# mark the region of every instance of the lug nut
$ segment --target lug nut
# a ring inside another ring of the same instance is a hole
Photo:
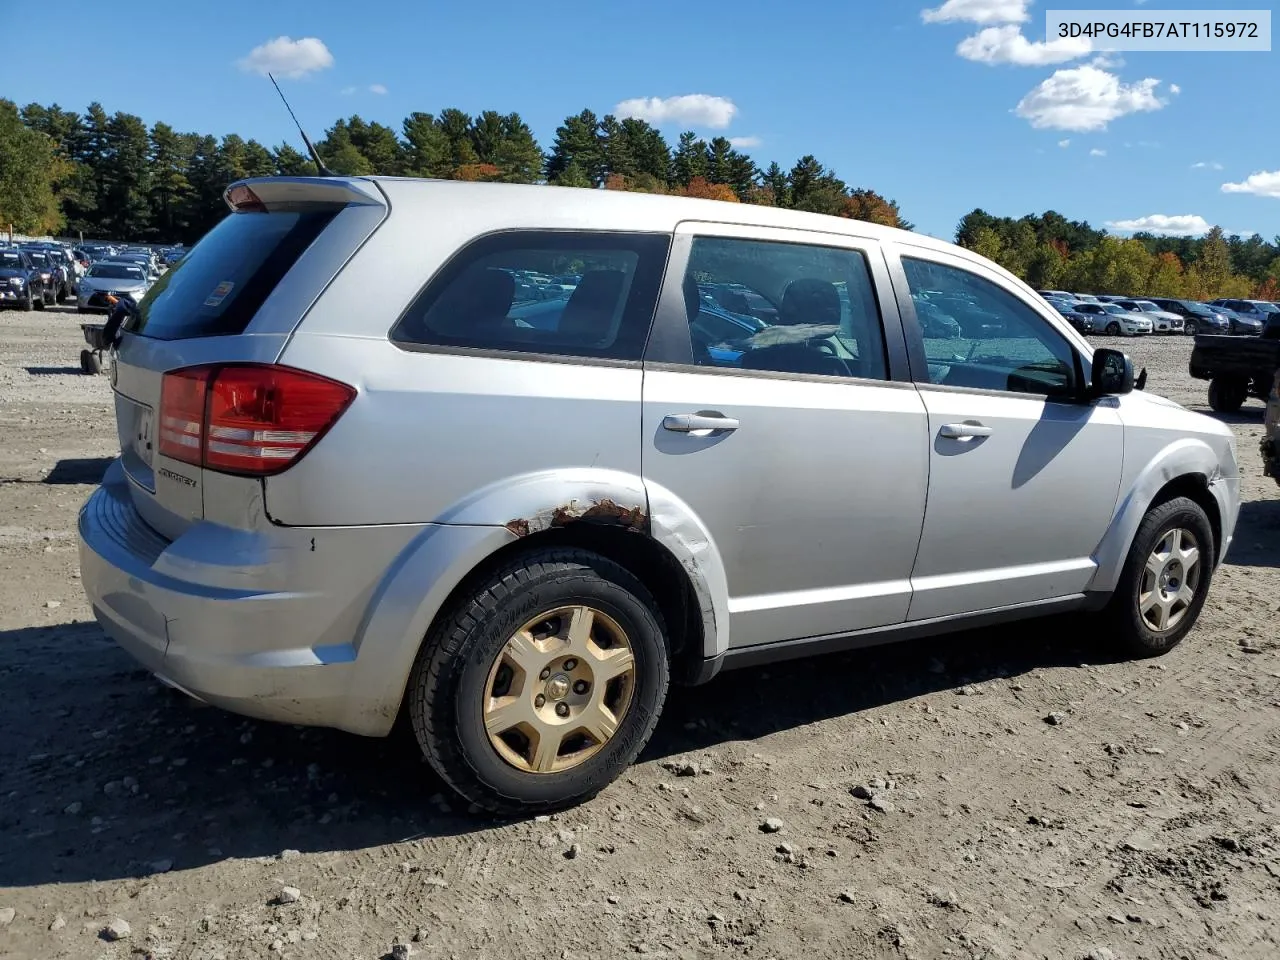
[[[538,694],[535,698],[535,707],[540,708],[545,705],[546,699],[543,694]]]
[[[586,693],[590,685],[584,680],[577,680],[573,686],[573,691],[577,694],[581,695]]]
[[[556,712],[559,716],[564,717],[568,716],[569,712],[569,707],[565,702],[561,702],[556,705]]]
[[[564,669],[568,671],[574,670],[578,664],[578,660],[571,658],[566,660],[564,664]]]
[[[551,671],[549,667],[543,669],[540,674],[540,679],[545,680],[550,677]]]

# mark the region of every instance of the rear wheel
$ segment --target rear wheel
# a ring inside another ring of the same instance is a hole
[[[1212,410],[1221,413],[1233,413],[1239,411],[1248,396],[1248,383],[1240,380],[1227,378],[1215,378],[1210,381],[1208,392],[1208,401]]]
[[[647,588],[627,570],[595,553],[574,549],[533,551],[490,575],[432,631],[417,658],[407,689],[409,713],[419,745],[438,774],[469,801],[498,814],[517,815],[560,809],[588,800],[620,775],[634,760],[655,728],[669,684],[669,661],[661,617]]]
[[[80,364],[82,371],[86,374],[96,375],[101,372],[101,362],[98,356],[91,350],[85,349],[80,352]]]
[[[1203,508],[1189,498],[1179,497],[1153,508],[1144,519],[1134,539],[1116,590],[1107,611],[1118,632],[1123,649],[1137,657],[1159,656],[1173,649],[1195,625],[1208,593],[1214,564],[1213,531]]]
[[[1118,336],[1121,331],[1119,324],[1114,321],[1108,323],[1105,329],[1105,333],[1110,336]]]

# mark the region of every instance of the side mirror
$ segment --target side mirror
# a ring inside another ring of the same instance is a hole
[[[1098,348],[1093,355],[1091,377],[1093,395],[1100,396],[1126,394],[1134,389],[1135,378],[1132,362],[1128,356],[1121,351],[1107,348]]]

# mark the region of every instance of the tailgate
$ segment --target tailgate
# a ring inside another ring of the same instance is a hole
[[[240,527],[254,526],[261,498],[261,481],[204,470],[200,465],[200,423],[161,413],[164,374],[181,368],[209,364],[275,362],[294,328],[332,278],[386,215],[378,188],[367,182],[297,178],[273,178],[239,185],[229,188],[227,196],[251,197],[240,210],[236,208],[158,280],[139,304],[139,317],[131,321],[118,346],[112,370],[117,425],[122,464],[129,479],[132,498],[143,519],[169,539],[177,538],[193,521],[204,519]],[[159,453],[161,437],[190,449],[195,463]]]

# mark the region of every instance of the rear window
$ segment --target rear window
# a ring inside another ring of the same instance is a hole
[[[167,340],[241,334],[280,280],[337,214],[337,209],[319,211],[230,214],[154,284],[139,305],[140,315],[130,331],[152,338]]]
[[[462,250],[428,285],[391,332],[391,340],[405,348],[466,348],[507,352],[623,360],[640,360],[651,324],[669,244],[669,236],[653,234],[515,231],[484,236]],[[572,284],[553,284],[552,278],[568,273],[576,279]]]

